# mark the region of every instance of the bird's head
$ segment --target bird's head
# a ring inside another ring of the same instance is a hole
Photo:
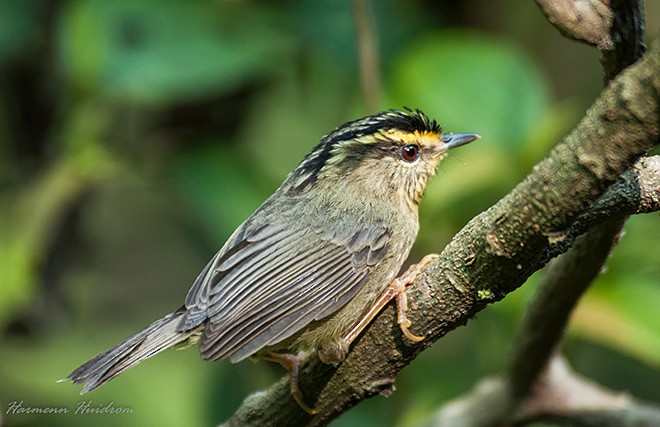
[[[442,128],[419,110],[398,111],[391,110],[346,123],[323,137],[321,141],[290,175],[284,185],[286,192],[299,192],[317,185],[336,186],[402,202],[412,208],[416,207],[424,193],[429,179],[434,173],[440,161],[450,149],[466,144],[479,138],[477,134],[442,134]]]

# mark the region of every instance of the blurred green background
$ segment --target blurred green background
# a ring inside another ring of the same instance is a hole
[[[69,383],[56,383],[76,366],[179,306],[197,274],[238,224],[271,193],[324,133],[344,122],[370,113],[361,98],[354,23],[350,1],[255,1],[7,0],[0,3],[0,415],[11,426],[214,425],[231,415],[246,395],[269,385],[284,374],[280,367],[269,363],[203,363],[195,350],[164,352],[87,396]],[[418,107],[453,132],[480,132],[482,140],[455,153],[441,165],[421,207],[422,228],[411,259],[440,250],[467,221],[506,194],[580,118],[602,88],[602,74],[595,49],[562,38],[531,2],[474,0],[451,2],[385,0],[371,3],[381,58],[382,89],[380,108]],[[578,307],[563,347],[576,369],[605,385],[660,403],[660,286],[660,214],[632,218],[606,269]],[[510,341],[540,272],[523,287],[435,345],[399,375],[396,393],[364,402],[334,422],[336,426],[414,425],[447,400],[466,391],[482,376],[503,370]],[[75,415],[77,404],[91,400],[91,405],[133,408],[128,415]],[[29,407],[69,408],[69,414],[45,415],[5,414],[12,400]],[[660,3],[651,0],[647,5],[647,26],[652,34],[660,25]]]

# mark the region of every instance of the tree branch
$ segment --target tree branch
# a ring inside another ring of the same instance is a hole
[[[513,190],[495,205],[472,220],[456,235],[437,260],[425,269],[409,289],[409,315],[415,333],[427,335],[427,339],[420,344],[408,344],[401,336],[392,307],[385,309],[356,342],[346,360],[336,368],[324,365],[314,356],[301,372],[301,386],[307,400],[320,412],[312,417],[302,411],[289,395],[287,379],[283,379],[267,390],[248,397],[226,425],[323,425],[360,401],[374,395],[392,393],[395,375],[419,354],[452,329],[464,324],[479,311],[522,285],[527,278],[553,257],[567,250],[572,242],[571,226],[621,174],[658,142],[659,133],[660,43],[656,42],[647,55],[616,78],[603,92],[576,128]]]
[[[642,0],[609,0],[609,5],[612,11],[612,20],[609,32],[613,45],[610,49],[602,49],[602,60],[605,82],[607,83],[625,68],[641,58],[646,48],[644,37],[644,17]]]
[[[582,234],[597,223],[601,223],[610,218],[622,218],[635,214],[656,212],[660,209],[660,156],[642,157],[632,168],[628,170],[586,211],[578,216],[568,231],[567,235],[576,236]]]
[[[511,400],[511,411],[515,409],[521,400],[525,399],[558,345],[569,320],[570,314],[582,295],[600,272],[622,232],[627,216],[621,215],[606,221],[577,238],[575,245],[550,265],[531,302],[513,344],[507,378]],[[611,48],[602,50],[604,72],[607,82],[625,68],[641,57],[645,49],[643,38],[643,19],[641,2],[637,0],[611,0],[607,5],[599,4],[610,9],[611,20],[608,35],[611,35],[612,44]],[[574,236],[580,234],[573,231]]]
[[[612,249],[616,244],[628,215],[641,207],[638,198],[653,199],[653,194],[642,196],[642,185],[652,184],[651,192],[660,190],[655,174],[650,173],[650,182],[640,179],[639,169],[647,164],[639,161],[638,168],[626,172],[609,191],[594,204],[598,209],[591,208],[586,216],[591,216],[591,221],[579,217],[568,233],[570,242],[596,222],[606,220],[576,239],[575,245],[551,264],[533,297],[513,343],[509,367],[503,379],[487,383],[456,403],[447,405],[434,417],[435,425],[453,425],[457,421],[464,425],[481,426],[508,424],[544,417],[584,425],[596,425],[594,420],[609,425],[636,417],[643,419],[646,412],[637,406],[621,408],[624,399],[617,399],[571,374],[565,363],[556,356],[553,362],[548,364],[562,337],[570,315],[580,298],[601,270]],[[644,51],[641,4],[636,0],[614,0],[607,5],[600,3],[600,7],[611,7],[610,20],[612,46],[603,51],[603,65],[607,81],[640,57]],[[563,10],[553,17],[555,25],[564,27],[564,33],[581,30],[570,27],[571,22],[566,21],[569,10]],[[480,402],[490,408],[488,417],[475,416],[469,411]],[[625,194],[628,202],[619,210],[611,202]],[[660,409],[653,408],[656,423],[660,415]],[[575,38],[580,38],[580,34],[571,34]],[[555,7],[545,2],[544,7]],[[579,6],[584,7],[586,3],[580,2]],[[497,394],[492,396],[493,388]]]
[[[610,33],[613,20],[612,12],[608,0],[590,0],[586,1],[572,0],[535,0],[538,6],[547,18],[565,37],[595,46],[602,50],[611,50],[614,46]]]
[[[580,297],[599,273],[611,250],[618,239],[622,224],[630,214],[660,210],[660,155],[641,159],[635,166],[627,171],[583,214],[577,218],[567,235],[579,236],[570,250],[552,261],[545,276],[538,285],[513,344],[507,377],[513,406],[526,397],[550,358],[562,336],[570,314]],[[600,225],[590,229],[595,224]]]
[[[609,81],[623,69],[640,58],[645,50],[644,36],[644,20],[642,2],[638,0],[536,0],[537,5],[552,24],[567,38],[584,42],[598,48],[603,54],[603,65],[605,72],[605,82]]]
[[[540,377],[531,393],[524,401],[515,413],[510,412],[507,381],[500,377],[488,378],[481,381],[468,394],[450,402],[439,410],[425,426],[430,427],[485,427],[507,425],[524,425],[532,422],[547,421],[575,426],[594,427],[642,426],[660,425],[660,409],[640,401],[623,393],[618,393],[604,388],[576,374],[561,356],[555,356]]]
[[[509,383],[512,409],[527,396],[561,340],[571,313],[582,295],[600,272],[618,238],[625,219],[621,218],[608,221],[577,238],[574,245],[570,250],[553,261],[539,285],[529,305],[511,350],[511,358],[507,375]]]
[[[648,213],[660,210],[660,156],[654,156],[652,157],[644,158],[636,165],[632,174],[636,175],[640,193],[640,198],[637,202],[637,207],[634,213]],[[621,185],[626,186],[625,179]],[[630,188],[630,183],[627,187]]]

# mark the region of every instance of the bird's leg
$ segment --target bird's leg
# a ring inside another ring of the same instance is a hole
[[[300,390],[298,378],[299,378],[299,370],[301,361],[303,361],[307,355],[307,352],[303,352],[296,355],[292,354],[284,354],[271,352],[266,354],[261,358],[271,361],[276,362],[283,366],[289,373],[290,379],[290,391],[293,397],[300,407],[306,412],[311,415],[317,414],[317,410],[308,406],[304,401],[302,391]]]
[[[342,340],[342,346],[348,348],[352,342],[375,317],[392,299],[396,299],[397,313],[397,322],[403,334],[410,340],[416,342],[422,341],[425,337],[412,334],[408,329],[411,325],[410,320],[406,317],[407,305],[407,299],[405,291],[406,286],[414,281],[424,267],[439,256],[435,254],[430,254],[422,258],[417,264],[410,266],[403,275],[394,279],[360,320]]]

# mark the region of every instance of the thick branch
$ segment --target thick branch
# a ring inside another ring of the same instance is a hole
[[[610,33],[613,17],[608,0],[536,0],[538,6],[551,23],[567,38],[584,42],[597,47],[601,50],[611,50],[614,46]]]
[[[511,360],[507,377],[511,386],[512,404],[525,397],[552,354],[563,333],[570,314],[581,295],[600,271],[617,239],[622,225],[628,215],[660,209],[660,155],[641,159],[635,166],[624,173],[594,204],[591,208],[578,218],[568,235],[577,236],[595,224],[601,224],[576,239],[572,248],[553,262],[539,285],[522,321],[511,351]]]
[[[590,230],[585,234],[577,238],[575,245],[550,265],[529,306],[513,345],[507,378],[509,383],[512,409],[522,399],[526,397],[538,376],[550,359],[563,334],[571,313],[582,295],[599,273],[617,242],[626,219],[626,215],[620,215]],[[608,7],[611,20],[607,35],[611,35],[612,47],[603,50],[605,77],[607,83],[625,68],[641,57],[645,48],[643,40],[643,19],[639,0],[610,0]],[[604,14],[606,4],[596,2]],[[579,3],[584,8],[584,1]],[[580,234],[573,231],[573,236]]]
[[[301,374],[301,384],[306,399],[320,411],[314,418],[304,413],[290,397],[286,378],[265,391],[249,397],[226,425],[323,425],[362,400],[376,394],[392,392],[395,375],[422,351],[449,331],[467,322],[474,314],[522,285],[527,278],[549,260],[567,249],[566,243],[571,237],[567,233],[575,219],[589,208],[607,187],[658,141],[660,76],[659,67],[660,43],[656,43],[653,49],[640,61],[625,71],[606,88],[575,130],[544,159],[521,184],[494,206],[470,221],[443,251],[441,257],[424,270],[409,290],[409,315],[415,333],[427,335],[427,339],[420,344],[409,344],[402,339],[392,308],[385,309],[357,341],[345,361],[336,368],[323,365],[314,356]]]
[[[592,218],[588,226],[599,225],[578,238],[571,250],[556,259],[537,289],[512,347],[510,367],[505,377],[485,379],[467,394],[443,406],[427,425],[440,426],[483,427],[526,421],[536,418],[551,418],[578,425],[615,425],[623,419],[659,420],[660,409],[642,405],[631,398],[605,391],[572,374],[562,360],[555,359],[548,373],[548,362],[561,336],[571,310],[600,268],[613,242],[607,238],[618,232],[619,226],[628,215],[660,210],[660,155],[641,159],[606,191],[583,216]],[[584,223],[580,228],[583,232],[587,227]]]
[[[602,49],[602,61],[604,72],[605,82],[608,82],[617,75],[625,68],[641,58],[646,48],[644,37],[644,25],[643,0],[609,0],[613,18],[609,32],[613,45],[611,49]]]
[[[651,156],[653,157],[643,158],[635,167],[633,173],[638,176],[637,181],[639,185],[640,194],[640,198],[637,204],[637,208],[635,213],[648,213],[660,210],[660,156]]]
[[[568,230],[567,235],[574,236],[582,234],[596,223],[600,223],[609,218],[623,218],[630,215],[644,213],[650,213],[659,210],[660,202],[660,156],[642,157],[632,168],[627,171],[586,211],[579,215]]]
[[[623,69],[641,57],[645,48],[643,37],[643,13],[641,1],[633,0],[536,0],[537,5],[552,24],[567,38],[584,42],[597,47],[603,54],[603,64],[605,71],[605,82],[609,81]]]
[[[624,214],[597,226],[578,238],[575,245],[566,253],[550,265],[532,300],[513,345],[508,373],[511,396],[513,405],[526,396],[537,377],[548,361],[560,341],[572,311],[581,296],[601,270],[612,249],[618,240],[626,218]],[[642,56],[645,49],[643,38],[643,20],[641,0],[610,0],[608,5],[596,2],[601,9],[609,5],[611,21],[607,35],[611,35],[612,45],[610,49],[602,49],[606,82]],[[571,235],[576,236],[579,232],[573,231]],[[639,194],[639,188],[635,188],[635,194]],[[568,22],[558,20],[555,24]]]

